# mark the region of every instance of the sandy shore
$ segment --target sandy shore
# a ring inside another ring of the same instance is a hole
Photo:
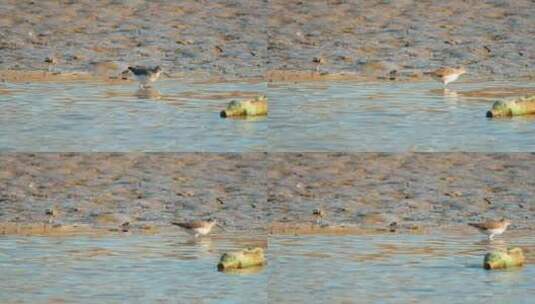
[[[0,154],[0,223],[1,233],[54,234],[85,232],[93,230],[120,232],[123,223],[130,222],[129,232],[153,233],[170,227],[171,220],[213,216],[220,219],[228,229],[243,231],[251,230],[275,233],[349,233],[406,231],[449,227],[467,229],[466,222],[505,216],[515,223],[514,229],[534,229],[533,220],[535,215],[533,171],[535,167],[535,156],[531,154],[486,154],[476,153],[390,154],[360,153],[356,154],[298,153],[191,154],[187,153],[159,154],[53,154],[17,154]],[[324,215],[321,220],[313,214],[314,209],[321,209]]]
[[[267,80],[380,79],[393,80],[422,78],[422,72],[444,65],[464,65],[470,70],[469,78],[504,78],[534,76],[535,60],[533,33],[535,8],[531,0],[489,2],[460,0],[423,2],[413,1],[264,1],[260,0],[214,1],[146,1],[140,0],[118,1],[22,1],[10,0],[0,3],[0,69],[3,80],[18,79],[8,71],[50,71],[54,74],[89,73],[115,78],[130,64],[160,64],[172,77],[245,78],[263,78]],[[322,58],[323,62],[317,73],[314,58]]]

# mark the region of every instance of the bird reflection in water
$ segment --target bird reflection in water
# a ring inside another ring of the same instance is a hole
[[[140,88],[135,92],[135,96],[139,99],[159,99],[162,97],[161,96],[160,92],[156,89],[151,87],[146,87],[148,88]]]

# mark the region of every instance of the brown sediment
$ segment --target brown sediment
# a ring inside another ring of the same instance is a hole
[[[12,82],[13,83],[36,82],[92,82],[105,83],[108,85],[130,83],[135,82],[131,74],[122,74],[120,70],[112,72],[92,69],[66,72],[56,72],[45,70],[8,70],[0,70],[0,81]],[[196,72],[178,73],[166,73],[166,76],[159,79],[169,79],[187,83],[202,84],[235,83],[233,82],[261,83],[265,81],[263,77],[248,77],[244,78],[228,77],[222,77],[202,72]]]
[[[518,229],[534,229],[528,220],[535,216],[535,209],[525,202],[534,190],[530,187],[513,181],[529,177],[533,168],[535,157],[528,153],[513,154],[457,153],[409,153],[403,154],[375,153],[276,153],[269,156],[269,183],[268,201],[272,210],[273,227],[267,228],[274,233],[303,233],[322,232],[359,233],[360,229],[389,233],[400,232],[418,232],[451,225],[466,226],[466,222],[486,218],[499,218],[506,215],[511,217]],[[312,211],[319,206],[326,210],[326,216],[319,223],[327,223],[324,228],[313,223]],[[508,208],[504,215],[499,208]]]
[[[29,223],[22,224],[18,223],[11,223],[0,223],[0,235],[36,235],[59,236],[64,236],[86,234],[103,234],[107,233],[107,229],[99,229],[85,225],[56,225],[44,223],[37,223],[33,224]]]
[[[15,83],[24,82],[104,82],[108,84],[115,84],[128,82],[129,81],[118,77],[106,77],[88,72],[62,72],[36,71],[8,70],[0,70],[0,79],[6,81]]]
[[[373,228],[369,226],[345,225],[321,225],[314,223],[300,223],[292,222],[288,223],[282,222],[275,222],[270,225],[268,229],[269,233],[274,235],[278,234],[283,235],[356,235],[371,234],[386,233],[390,231],[388,229],[379,227]],[[422,231],[423,230],[406,230],[411,232]]]
[[[350,1],[289,1],[277,0],[269,2],[272,13],[268,23],[270,35],[268,47],[270,54],[270,68],[303,69],[313,70],[317,64],[312,59],[321,55],[327,62],[320,66],[320,70],[332,72],[353,71],[363,75],[370,73],[382,74],[387,78],[391,70],[401,74],[421,70],[430,70],[443,66],[466,65],[473,75],[484,76],[491,75],[525,75],[533,74],[533,62],[529,51],[532,47],[524,45],[507,46],[498,42],[510,38],[505,16],[515,16],[519,22],[515,26],[518,30],[529,27],[530,21],[529,17],[535,10],[529,1],[521,1],[509,6],[497,5],[493,3],[469,3],[461,1],[450,1],[436,10],[431,10],[423,3],[392,1],[359,1],[358,5]],[[527,32],[514,33],[517,40],[532,45]],[[452,24],[459,24],[468,19],[472,20],[470,25],[465,26],[462,32],[456,31]]]
[[[93,230],[116,233],[121,233],[125,230],[132,233],[155,233],[165,227],[171,227],[170,222],[176,219],[191,219],[209,217],[221,218],[221,223],[233,230],[262,231],[264,226],[260,214],[265,208],[265,179],[262,172],[264,155],[260,153],[241,154],[163,153],[154,154],[134,153],[41,153],[37,154],[23,153],[0,153],[0,223],[7,223],[3,233],[61,233],[65,231],[85,233]],[[52,206],[57,210],[53,215],[46,211]],[[34,224],[50,222],[63,224],[55,227],[49,224]]]
[[[528,182],[517,181],[530,181],[535,167],[535,155],[528,153],[501,154],[469,153],[408,153],[404,154],[372,153],[232,153],[213,154],[193,153],[37,153],[0,153],[0,220],[4,234],[54,234],[98,232],[107,233],[177,233],[170,221],[215,218],[231,233],[315,234],[422,233],[436,229],[463,229],[467,233],[476,233],[465,223],[506,216],[513,222],[516,231],[533,231],[534,208],[528,199],[535,195],[535,188]],[[318,208],[324,210],[320,219],[312,213]]]
[[[511,97],[527,95],[535,95],[535,88],[510,87],[493,87],[489,88],[481,89],[469,91],[459,91],[458,94],[467,97],[489,98],[490,99]]]
[[[355,74],[347,73],[321,73],[314,71],[288,70],[270,70],[264,75],[264,79],[270,82],[303,81],[320,81],[351,80],[355,80],[362,81],[375,79],[376,78],[369,77],[359,76]]]
[[[259,247],[264,249],[268,248],[268,241],[264,234],[257,234],[253,233],[251,234],[241,231],[237,234],[238,238],[232,237],[232,243],[238,247],[244,247],[242,248],[251,247]],[[210,238],[214,240],[220,239],[227,240],[230,238],[228,232],[224,232],[221,234],[210,234]]]
[[[253,98],[257,96],[263,92],[257,92],[235,91],[215,93],[206,93],[194,91],[188,91],[186,92],[182,92],[176,95],[177,97],[192,98],[198,99],[217,100],[235,98]]]
[[[331,73],[325,72],[296,70],[269,70],[264,76],[264,80],[268,82],[299,82],[344,81],[366,82],[387,81],[394,81],[392,80],[407,82],[419,81],[423,80],[423,73],[420,71],[408,72],[398,76],[399,77],[392,77],[388,75],[388,73],[383,74],[381,73],[367,73],[345,72],[333,72]]]
[[[320,62],[319,70],[331,73],[349,72],[365,76],[372,74],[386,78],[410,78],[411,73],[452,65],[465,64],[474,76],[510,76],[533,75],[534,62],[532,52],[534,42],[528,29],[532,27],[530,16],[535,15],[535,9],[529,0],[514,1],[504,5],[491,2],[467,2],[459,0],[448,1],[437,10],[429,10],[428,4],[402,1],[359,1],[357,6],[353,1],[258,1],[240,0],[231,2],[219,1],[202,2],[165,0],[156,2],[138,1],[119,2],[115,1],[81,1],[66,3],[50,1],[3,1],[0,5],[0,26],[1,30],[0,51],[0,69],[47,70],[51,66],[60,71],[84,71],[95,67],[93,62],[105,62],[97,68],[105,72],[130,64],[159,64],[170,73],[184,72],[217,75],[225,79],[235,78],[262,77],[267,70],[282,70],[314,71]],[[466,20],[470,20],[460,32],[456,26]]]
[[[10,82],[39,82],[54,81],[58,82],[73,81],[93,81],[97,79],[95,76],[88,73],[56,73],[45,71],[30,71],[8,70],[2,70],[0,73],[0,79]]]
[[[139,234],[155,234],[161,231],[155,226],[146,224],[144,225],[138,225],[127,230],[108,225],[71,224],[68,225],[43,223],[24,223],[4,222],[0,224],[0,235],[18,235],[31,236],[35,235],[40,236],[64,236],[87,235],[97,236],[100,235],[106,235],[114,233],[122,233],[129,232]]]

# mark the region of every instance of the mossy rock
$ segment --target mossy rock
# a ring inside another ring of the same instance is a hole
[[[486,116],[491,118],[508,117],[523,115],[531,115],[535,114],[535,95],[510,100],[496,101],[493,105],[491,110],[487,112]]]
[[[516,248],[511,248],[506,251],[495,251],[485,254],[484,261],[483,265],[485,269],[503,269],[513,267],[518,267],[523,265],[525,260],[522,249],[521,248],[515,247]]]
[[[259,247],[254,248],[250,248],[238,251],[231,252],[225,253],[221,256],[220,261],[217,266],[219,271],[225,271],[255,267],[262,266],[266,263],[263,249]]]
[[[268,107],[267,98],[264,96],[259,96],[255,98],[250,100],[237,101],[233,100],[227,105],[226,109],[220,112],[220,116],[224,118],[228,117],[251,116],[262,116],[267,115],[268,111]]]

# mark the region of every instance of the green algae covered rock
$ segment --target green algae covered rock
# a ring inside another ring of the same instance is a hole
[[[226,271],[230,270],[243,269],[253,267],[264,266],[265,262],[264,252],[262,248],[257,247],[255,248],[250,248],[239,251],[225,253],[221,256],[220,261],[217,266],[219,271]]]
[[[256,116],[267,115],[268,111],[268,107],[267,98],[264,96],[259,96],[253,99],[240,101],[233,100],[228,104],[226,109],[220,112],[220,116],[224,118],[226,117],[249,116]]]
[[[486,254],[484,260],[484,265],[483,263],[485,269],[502,269],[521,266],[524,264],[525,259],[521,248],[515,247],[516,248],[511,248],[506,251],[494,251]]]
[[[491,118],[506,117],[535,114],[535,95],[523,97],[516,99],[501,101],[496,101],[493,105],[491,110],[487,112],[486,116]]]

